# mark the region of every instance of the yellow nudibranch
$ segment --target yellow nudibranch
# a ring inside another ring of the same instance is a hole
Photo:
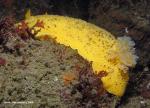
[[[117,96],[121,96],[123,95],[127,85],[129,77],[128,74],[128,68],[131,67],[135,66],[137,58],[135,54],[134,43],[129,37],[123,37],[115,38],[112,34],[101,28],[95,25],[82,20],[68,17],[64,16],[52,15],[45,15],[29,16],[29,12],[25,21],[30,29],[34,27],[34,30],[40,30],[36,35],[35,37],[42,39],[42,37],[46,35],[50,37],[51,38],[56,38],[57,43],[63,44],[67,46],[69,46],[73,49],[77,49],[78,53],[84,58],[88,60],[90,63],[92,60],[92,66],[95,74],[99,74],[106,71],[107,75],[101,78],[104,87],[108,92]],[[38,21],[42,21],[44,25],[44,27],[37,26],[33,27],[37,22]]]

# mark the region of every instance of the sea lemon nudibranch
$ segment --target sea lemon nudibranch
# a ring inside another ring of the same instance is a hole
[[[88,60],[90,63],[92,60],[92,66],[95,73],[96,74],[106,73],[106,75],[102,77],[101,78],[104,87],[108,92],[118,96],[122,96],[124,93],[126,86],[128,82],[128,68],[131,67],[135,66],[137,57],[135,54],[134,48],[134,42],[132,42],[130,38],[126,37],[115,38],[112,34],[103,29],[99,27],[82,20],[68,17],[64,16],[52,15],[39,15],[35,16],[31,16],[25,19],[25,21],[29,28],[31,28],[35,30],[33,31],[39,30],[39,32],[34,36],[41,39],[45,37],[43,36],[48,36],[51,38],[55,38],[58,43],[63,44],[67,46],[69,46],[73,49],[77,49],[78,53],[84,58]],[[43,27],[37,26],[35,26],[39,20],[41,23],[42,21]],[[20,25],[22,23],[20,23],[16,25]]]

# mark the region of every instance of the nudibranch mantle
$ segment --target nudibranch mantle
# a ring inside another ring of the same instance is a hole
[[[92,66],[95,73],[96,74],[101,74],[101,72],[105,72],[108,74],[105,76],[101,77],[102,82],[104,87],[108,92],[118,96],[122,96],[123,95],[128,82],[129,77],[128,76],[128,68],[130,67],[134,67],[136,64],[137,56],[135,55],[134,42],[128,37],[123,37],[115,38],[112,34],[101,28],[95,25],[79,19],[67,17],[66,16],[50,15],[39,15],[35,16],[31,16],[25,19],[25,21],[30,29],[34,27],[34,31],[39,30],[39,32],[34,36],[41,39],[42,40],[44,36],[48,36],[51,38],[55,38],[58,43],[63,44],[67,46],[69,46],[73,49],[77,49],[78,53],[84,58],[88,60],[90,63],[92,60]],[[44,27],[37,26],[33,26],[39,21],[43,21]],[[18,25],[22,23],[17,24]]]

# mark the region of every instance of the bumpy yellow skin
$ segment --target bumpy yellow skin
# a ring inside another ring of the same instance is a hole
[[[77,49],[78,53],[83,57],[89,61],[92,61],[92,66],[95,73],[96,74],[98,74],[102,72],[106,72],[108,74],[100,79],[102,80],[102,81],[105,88],[108,92],[118,96],[122,96],[125,90],[126,86],[128,82],[128,67],[133,67],[136,63],[136,57],[134,54],[134,49],[131,47],[135,46],[129,38],[119,38],[117,39],[111,34],[105,30],[94,25],[78,19],[68,17],[53,15],[39,15],[37,16],[31,16],[25,20],[30,28],[38,22],[36,21],[43,21],[44,25],[44,28],[40,27],[34,27],[34,30],[40,30],[36,36],[36,37],[40,38],[43,36],[47,35],[51,38],[56,38],[57,43],[63,44],[67,46],[69,46],[73,49]]]

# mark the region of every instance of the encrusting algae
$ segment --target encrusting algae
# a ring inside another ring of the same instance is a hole
[[[29,28],[32,28],[32,34],[36,31],[38,31],[35,36],[37,38],[44,40],[45,36],[48,37],[56,39],[57,42],[64,45],[69,46],[73,49],[77,49],[78,53],[84,58],[88,60],[90,62],[92,62],[92,66],[95,73],[96,74],[102,74],[106,73],[106,75],[102,77],[101,78],[104,88],[110,93],[118,96],[122,96],[123,95],[128,82],[129,77],[128,76],[128,68],[130,67],[134,67],[136,64],[137,56],[135,55],[134,42],[128,37],[123,37],[115,38],[112,34],[101,28],[82,20],[68,17],[64,16],[52,15],[44,15],[30,16],[30,13],[27,13],[26,16],[25,22]],[[38,23],[36,22],[40,22],[39,25],[41,26],[34,26]],[[20,25],[23,23],[20,23],[16,25]],[[20,27],[22,26],[17,26]]]

